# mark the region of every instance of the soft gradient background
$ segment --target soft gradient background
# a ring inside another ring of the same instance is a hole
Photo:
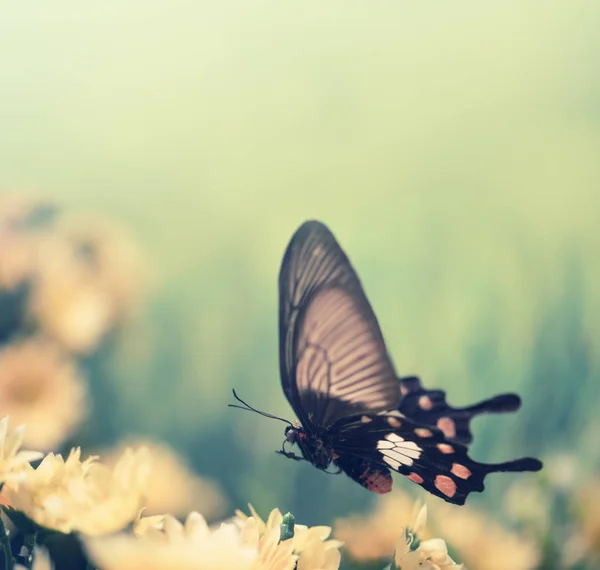
[[[307,218],[319,218],[332,228],[361,275],[400,374],[419,373],[427,386],[445,388],[456,406],[504,391],[520,391],[525,405],[517,416],[477,419],[473,456],[493,462],[528,453],[545,458],[564,451],[574,454],[577,471],[592,471],[599,466],[600,294],[600,75],[598,69],[600,4],[591,0],[411,2],[158,1],[33,1],[5,3],[0,8],[0,186],[8,193],[28,192],[60,202],[67,214],[90,213],[112,220],[132,234],[150,269],[137,316],[110,348],[87,432],[93,444],[110,444],[131,433],[156,435],[180,450],[200,473],[221,481],[234,507],[252,501],[262,513],[277,505],[307,524],[323,523],[368,503],[371,495],[345,477],[331,477],[273,454],[283,439],[283,424],[227,408],[232,386],[255,407],[292,419],[278,379],[276,279],[283,251],[294,229]],[[472,501],[494,508],[512,475],[490,477],[487,494]]]

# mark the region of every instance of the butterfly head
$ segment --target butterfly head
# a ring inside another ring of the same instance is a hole
[[[293,444],[297,442],[299,435],[299,430],[295,427],[290,425],[285,428],[285,436],[286,442]]]

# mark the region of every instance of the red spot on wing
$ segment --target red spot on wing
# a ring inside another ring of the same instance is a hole
[[[369,467],[360,475],[360,479],[365,487],[371,491],[380,494],[384,494],[390,492],[392,488],[392,478],[390,473],[385,471],[381,471],[377,469],[372,469]]]

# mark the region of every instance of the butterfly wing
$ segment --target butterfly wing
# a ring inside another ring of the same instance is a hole
[[[296,414],[307,430],[324,427],[341,418],[355,414],[395,409],[400,403],[400,389],[375,315],[363,291],[359,280],[347,257],[327,227],[315,220],[303,224],[292,237],[284,256],[279,277],[279,299],[280,367],[282,387]]]
[[[470,428],[470,420],[477,415],[488,413],[500,413],[516,411],[520,408],[521,400],[516,394],[502,394],[467,407],[461,408],[451,407],[446,401],[446,393],[441,390],[428,390],[423,387],[418,377],[411,376],[400,379],[400,385],[402,400],[398,410],[416,423],[439,428],[447,438],[466,444],[470,444],[473,438]]]
[[[332,431],[334,435],[332,442],[336,464],[357,482],[376,492],[388,492],[377,489],[387,489],[385,482],[385,470],[390,469],[402,474],[431,493],[453,504],[462,505],[470,493],[484,491],[484,476],[494,472],[539,471],[543,465],[537,459],[526,458],[495,464],[487,464],[474,461],[468,455],[466,446],[459,442],[447,439],[441,430],[430,426],[424,427],[395,412],[386,414],[366,415],[348,422]]]

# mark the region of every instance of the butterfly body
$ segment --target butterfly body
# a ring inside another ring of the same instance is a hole
[[[278,453],[295,460],[306,460],[324,472],[333,464],[362,486],[375,493],[388,493],[392,488],[391,471],[395,471],[447,502],[462,505],[470,492],[482,492],[485,475],[493,472],[539,471],[543,465],[537,459],[526,458],[495,464],[480,463],[469,458],[467,445],[471,442],[470,420],[478,414],[514,411],[520,407],[520,398],[514,394],[504,394],[464,408],[455,408],[447,404],[443,390],[426,390],[417,377],[397,378],[376,318],[352,265],[328,228],[320,222],[310,221],[304,223],[293,236],[285,252],[279,277],[279,301],[280,372],[283,390],[300,423],[286,427],[284,444]],[[285,450],[286,444],[298,445],[302,456]]]

